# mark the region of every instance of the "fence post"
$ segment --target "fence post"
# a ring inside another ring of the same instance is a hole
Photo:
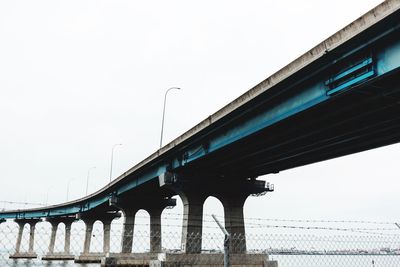
[[[224,233],[225,237],[224,242],[224,267],[229,267],[230,265],[229,258],[229,254],[230,248],[229,250],[230,242],[230,235],[227,231],[220,223],[214,214],[212,214],[212,216],[215,221],[218,225],[223,233]]]

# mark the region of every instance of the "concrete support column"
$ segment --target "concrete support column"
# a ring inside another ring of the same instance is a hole
[[[157,252],[155,253],[161,252],[161,241],[162,243],[161,234],[162,234],[161,229],[161,214],[163,210],[163,208],[160,208],[156,209],[152,209],[148,210],[150,217],[150,252]]]
[[[64,253],[68,255],[70,254],[70,246],[71,234],[72,220],[68,221],[64,221],[65,227],[65,232],[64,249]]]
[[[123,209],[124,216],[125,216],[123,225],[123,229],[121,241],[121,252],[124,253],[131,253],[132,251],[133,241],[134,227],[135,219],[135,215],[137,211],[136,209],[132,210],[126,210],[128,209],[124,210]]]
[[[102,221],[103,225],[103,252],[105,253],[109,253],[110,251],[110,240],[111,224],[111,220],[104,220]]]
[[[20,252],[20,250],[22,238],[24,226],[27,223],[25,222],[17,222],[18,224],[19,230],[18,228],[18,233],[16,243],[15,250],[15,254],[19,254]]]
[[[169,197],[159,196],[160,197],[144,196],[146,197],[134,200],[128,198],[122,199],[115,198],[110,205],[116,207],[124,213],[125,220],[123,224],[123,229],[121,247],[121,253],[132,253],[133,239],[135,219],[135,215],[139,209],[144,209],[150,214],[150,252],[161,252],[161,214],[165,207],[176,205],[176,200]],[[155,196],[158,195],[154,192]]]
[[[202,243],[202,228],[203,206],[204,202],[207,196],[197,193],[199,192],[184,192],[181,196],[183,203],[184,209],[182,231],[182,239],[181,244],[182,250],[188,253],[201,253]]]
[[[55,243],[56,235],[57,230],[59,222],[51,222],[51,232],[49,248],[48,251],[49,249],[49,254],[53,254],[54,252]]]
[[[34,247],[35,227],[37,222],[41,221],[41,219],[15,219],[14,221],[18,224],[19,228],[16,244],[15,250],[16,250],[15,254],[11,255],[10,254],[10,258],[36,258],[37,256],[35,252],[34,251]],[[28,252],[22,252],[20,251],[22,239],[23,232],[25,224],[30,224],[29,243]]]
[[[79,256],[75,258],[74,263],[100,263],[102,258],[110,251],[110,229],[111,223],[113,219],[121,216],[122,215],[114,210],[96,210],[90,212],[78,214],[76,217],[80,219],[85,223],[86,227],[85,237],[84,244],[83,252]],[[91,240],[94,222],[98,220],[101,221],[103,225],[103,252],[99,253],[90,253]]]
[[[232,181],[223,181],[219,187],[220,189],[213,194],[215,196],[221,201],[224,207],[225,221],[225,228],[231,234],[230,249],[232,254],[246,254],[246,243],[245,226],[243,210],[244,204],[248,196],[252,194],[263,194],[273,190],[270,186],[263,181],[252,179],[236,179]],[[225,185],[229,184],[229,186]]]
[[[90,246],[92,234],[93,228],[94,220],[86,219],[84,221],[86,227],[84,243],[83,254],[89,254],[90,250]]]
[[[243,210],[244,204],[248,196],[247,194],[245,195],[237,194],[239,195],[226,195],[218,197],[222,203],[224,207],[225,223],[225,228],[231,234],[230,249],[231,253],[236,254],[246,253],[246,243],[245,226]]]
[[[36,221],[33,221],[29,222],[30,227],[29,244],[29,248],[28,252],[29,254],[33,254],[34,252],[34,243],[35,231],[35,227],[37,222]]]
[[[42,257],[42,260],[70,260],[74,259],[74,255],[70,255],[70,247],[71,227],[72,223],[77,219],[74,217],[54,217],[52,218],[48,218],[46,219],[51,225],[52,226],[48,253]],[[54,250],[58,227],[60,223],[64,223],[65,227],[65,231],[64,250],[62,253],[56,253]]]

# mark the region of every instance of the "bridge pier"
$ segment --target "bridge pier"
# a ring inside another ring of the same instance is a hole
[[[102,220],[103,226],[103,253],[105,253],[106,254],[110,252],[110,248],[111,230],[111,224],[112,220],[116,217],[112,218],[107,218]]]
[[[84,222],[86,226],[84,243],[83,252],[79,256],[75,258],[75,263],[100,263],[102,258],[108,254],[110,250],[110,236],[111,224],[112,220],[121,216],[121,213],[110,213],[106,212],[104,213],[86,214],[82,214],[79,216]],[[99,253],[94,253],[90,252],[91,239],[93,230],[93,223],[98,220],[101,221],[103,225],[103,252]]]
[[[42,257],[42,260],[72,260],[74,259],[74,255],[70,254],[70,247],[71,227],[72,223],[76,220],[74,217],[61,217],[59,218],[48,218],[47,220],[51,225],[51,231],[49,247],[48,252],[45,256]],[[64,251],[60,253],[55,253],[54,250],[57,233],[58,226],[60,223],[64,223],[65,227],[65,228]]]
[[[195,191],[190,190],[186,190],[180,193],[180,196],[182,200],[184,209],[183,214],[182,231],[181,248],[184,252],[189,254],[196,253],[196,254],[201,253],[202,243],[202,228],[203,210],[203,206],[204,202],[208,196],[204,193],[200,193],[201,190]]]
[[[84,242],[83,253],[81,254],[89,254],[90,250],[91,240],[93,228],[93,225],[95,221],[94,219],[84,219],[85,227],[85,235]]]
[[[29,259],[30,258],[37,258],[37,254],[34,251],[34,247],[35,229],[36,223],[41,221],[41,219],[15,219],[14,221],[18,224],[19,228],[18,233],[15,250],[15,253],[12,255],[10,255],[10,258],[16,259],[23,258]],[[29,238],[29,245],[28,252],[22,252],[20,251],[24,226],[28,223],[30,227]]]
[[[176,200],[169,198],[146,198],[141,199],[137,200],[123,199],[115,199],[110,205],[115,207],[121,210],[124,214],[125,219],[123,225],[123,229],[121,241],[121,254],[128,254],[132,253],[132,250],[134,239],[133,233],[134,235],[135,216],[138,210],[143,209],[149,213],[150,217],[150,252],[154,252],[157,253],[161,251],[161,215],[163,210],[167,207],[176,205]]]
[[[246,254],[246,243],[245,226],[243,210],[245,202],[247,198],[250,194],[246,193],[240,193],[235,195],[221,195],[217,198],[221,201],[224,208],[224,212],[225,228],[231,236],[230,241],[230,254]]]
[[[184,208],[181,248],[187,254],[197,254],[201,253],[202,243],[202,230],[203,208],[204,202],[208,196],[214,196],[220,200],[224,207],[225,227],[231,235],[230,246],[230,252],[233,254],[246,254],[246,244],[245,227],[243,211],[244,204],[248,196],[252,194],[263,194],[269,191],[273,191],[265,181],[261,181],[254,178],[249,179],[241,177],[225,177],[205,176],[175,175],[174,179],[168,178],[173,174],[165,174],[161,179],[160,185],[168,188],[176,192],[181,197]]]
[[[132,253],[133,239],[134,229],[135,219],[135,215],[138,210],[139,209],[133,209],[123,208],[122,211],[124,214],[124,219],[122,235],[121,240],[121,253]]]
[[[169,206],[176,206],[176,200],[169,198],[146,198],[144,199],[136,200],[136,205],[134,201],[126,200],[116,200],[116,202],[111,204],[122,210],[125,215],[125,219],[123,227],[122,240],[122,246],[121,253],[113,253],[102,260],[102,266],[120,266],[119,262],[124,262],[125,265],[129,264],[132,265],[148,265],[150,261],[157,259],[158,253],[162,252],[162,245],[161,216],[164,209]],[[144,209],[150,214],[150,251],[147,253],[132,253],[132,248],[134,240],[134,235],[133,237],[136,212],[140,209]]]

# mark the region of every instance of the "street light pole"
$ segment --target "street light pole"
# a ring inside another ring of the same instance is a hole
[[[170,90],[174,90],[174,89],[178,90],[182,89],[178,87],[173,87],[169,88],[165,93],[164,100],[163,110],[162,121],[161,129],[160,144],[160,148],[162,147],[163,133],[164,124],[165,114],[166,103],[167,95]]]
[[[70,183],[74,180],[76,179],[74,178],[73,178],[69,180],[67,184],[67,188],[66,201],[68,201],[69,197],[69,191]]]
[[[48,204],[48,200],[50,188],[51,189],[55,186],[53,185],[52,185],[48,187],[46,195],[45,206],[49,205]],[[23,201],[26,202],[26,200]]]
[[[90,172],[91,170],[97,168],[95,167],[91,167],[88,171],[87,176],[86,191],[86,197],[88,193],[88,185]]]
[[[123,144],[114,144],[112,148],[111,155],[111,159],[110,174],[110,184],[111,182],[112,176],[113,162],[113,158],[114,150],[117,146],[121,146]]]

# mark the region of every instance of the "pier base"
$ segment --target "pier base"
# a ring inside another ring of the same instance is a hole
[[[120,266],[138,266],[161,267],[204,267],[223,267],[223,254],[186,254],[158,253],[160,254],[152,253],[138,253],[136,254],[112,254],[102,259],[101,264],[102,267]],[[230,256],[230,265],[233,267],[278,267],[277,261],[272,261],[268,260],[268,256],[264,254],[234,254]]]
[[[76,257],[74,260],[75,263],[101,263],[103,257],[104,259],[106,255],[105,253],[90,253],[88,254],[82,254]]]
[[[16,253],[9,256],[10,259],[33,259],[37,258],[37,254],[36,253],[24,252],[19,252],[21,253]]]
[[[75,258],[75,256],[71,254],[59,253],[51,253],[53,254],[48,254],[43,256],[41,259],[44,260],[74,260]]]

